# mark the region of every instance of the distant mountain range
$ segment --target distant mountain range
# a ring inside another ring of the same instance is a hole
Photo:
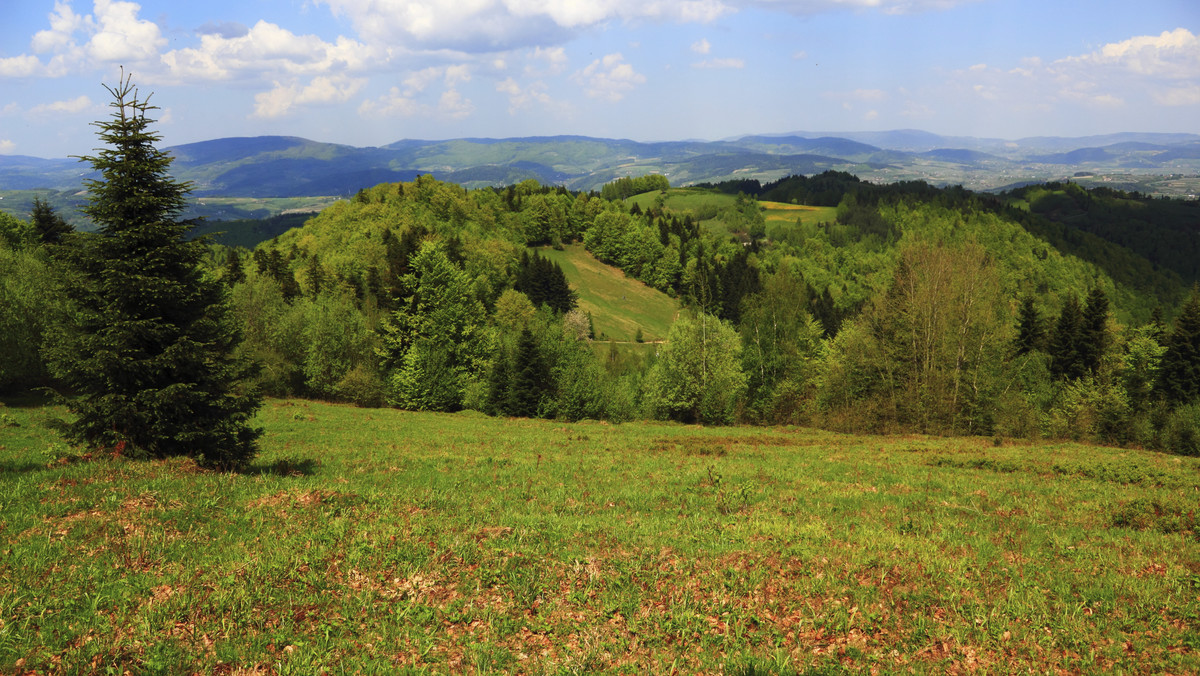
[[[220,139],[172,147],[174,176],[194,183],[196,197],[289,197],[348,194],[385,181],[409,180],[422,173],[469,187],[505,185],[528,179],[589,191],[621,176],[661,172],[676,186],[733,179],[774,180],[790,174],[811,174],[829,170],[846,171],[872,181],[924,180],[936,185],[961,184],[975,190],[991,190],[1024,183],[1082,175],[1155,176],[1200,174],[1200,134],[1127,133],[1075,138],[1041,137],[1014,140],[942,136],[914,129],[883,132],[809,132],[748,136],[719,141],[642,142],[574,136],[487,139],[469,138],[439,141],[403,140],[385,146],[362,148],[280,136]],[[90,171],[76,160],[0,155],[0,192],[39,189],[77,192]]]

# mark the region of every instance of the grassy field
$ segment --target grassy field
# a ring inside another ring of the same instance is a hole
[[[1072,444],[993,444],[993,440],[847,436],[796,428],[708,428],[658,424],[564,423],[362,409],[300,401],[270,401],[261,414],[265,451],[247,474],[208,474],[186,461],[133,462],[101,452],[73,456],[46,427],[55,409],[37,406],[0,408],[0,531],[0,670],[90,673],[553,672],[695,673],[990,672],[1078,672],[1195,673],[1200,670],[1200,548],[1195,521],[1200,461]]]
[[[562,268],[578,297],[578,308],[592,314],[595,333],[599,340],[633,341],[640,327],[645,341],[664,340],[677,313],[677,304],[674,299],[628,276],[618,268],[604,264],[597,260],[580,244],[565,246],[561,251],[548,247],[538,249],[541,255],[554,261]]]
[[[794,224],[798,221],[805,225],[810,225],[823,222],[836,222],[836,207],[820,207],[796,205],[778,202],[760,201],[759,204],[765,209],[764,216],[769,228],[774,224]]]

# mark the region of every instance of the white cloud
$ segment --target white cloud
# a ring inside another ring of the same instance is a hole
[[[562,46],[544,48],[540,47],[535,48],[532,54],[533,59],[546,64],[544,69],[547,74],[552,75],[559,74],[565,70],[568,60],[565,50]],[[542,68],[530,66],[526,70],[529,72],[541,72]]]
[[[637,86],[646,83],[645,76],[635,71],[631,64],[625,62],[622,53],[612,53],[594,61],[572,77],[583,86],[588,97],[603,99],[612,102],[619,101]]]
[[[941,11],[951,9],[959,5],[970,4],[977,0],[746,0],[735,4],[741,4],[806,16],[835,11],[853,10],[858,11],[875,10],[888,14],[909,14],[927,11]]]
[[[273,23],[259,21],[244,34],[236,37],[227,37],[219,33],[202,34],[199,47],[174,50],[163,55],[162,60],[173,78],[180,80],[223,80],[241,77],[292,75],[317,75],[338,72],[363,71],[379,54],[361,43],[341,37],[331,44],[314,35],[298,35]]]
[[[402,82],[403,87],[392,87],[386,95],[362,103],[358,110],[360,116],[371,118],[396,117],[409,117],[419,115],[436,115],[458,119],[469,116],[474,110],[474,104],[457,90],[457,85],[472,80],[470,67],[465,63],[446,66],[432,66],[410,73]],[[442,91],[434,105],[421,102],[422,95],[438,81],[442,82]]]
[[[710,53],[711,45],[707,39],[702,39],[696,42],[691,45],[691,50],[696,53],[704,55]]]
[[[253,116],[261,118],[277,118],[285,115],[298,106],[346,102],[365,85],[365,79],[342,76],[319,76],[312,79],[307,86],[301,87],[295,84],[283,85],[277,82],[272,89],[254,96],[256,104]]]
[[[822,95],[825,98],[847,103],[856,102],[876,102],[885,100],[888,94],[882,90],[876,89],[865,89],[861,88],[846,92],[828,92]]]
[[[375,100],[368,100],[359,105],[358,111],[360,116],[370,118],[401,117],[410,117],[419,114],[423,108],[414,99],[405,95],[398,87],[392,87],[387,95],[382,96]]]
[[[1166,106],[1179,106],[1200,105],[1200,85],[1192,85],[1167,88],[1155,94],[1155,100],[1160,104]]]
[[[540,0],[314,0],[316,4],[327,5],[335,15],[348,17],[362,39],[372,44],[403,44],[411,48],[455,50],[468,53],[497,52],[526,47],[561,44],[575,31],[611,20],[635,20],[644,19],[678,22],[708,22],[734,10],[730,5],[720,0],[571,0],[555,2]]]
[[[470,115],[474,110],[474,105],[470,100],[465,98],[455,89],[449,89],[444,92],[440,98],[438,106],[438,112],[443,115],[451,117],[455,119],[461,119]]]
[[[35,56],[31,55],[22,55],[12,57],[0,58],[0,77],[17,78],[25,78],[37,76],[45,72],[44,64]]]
[[[36,53],[54,52],[72,45],[74,33],[83,29],[90,19],[75,13],[69,3],[56,1],[53,10],[49,16],[51,28],[37,32],[31,42],[31,48]]]
[[[30,109],[29,114],[33,116],[41,116],[49,114],[74,114],[82,112],[92,107],[93,103],[87,95],[82,95],[73,99],[37,105]]]
[[[715,58],[693,63],[691,67],[701,69],[742,69],[745,65],[744,60],[739,58]]]
[[[141,8],[136,3],[111,0],[94,0],[94,22],[96,29],[86,48],[92,58],[110,63],[123,62],[127,63],[147,61],[158,58],[160,49],[167,44],[158,26],[152,22],[136,17]]]
[[[508,96],[510,114],[515,114],[519,111],[536,104],[559,113],[565,112],[565,105],[557,102],[549,95],[547,85],[541,81],[535,81],[523,87],[511,76],[496,84],[496,90]]]
[[[1093,64],[1117,67],[1144,76],[1169,79],[1189,79],[1200,78],[1200,38],[1184,28],[1178,28],[1173,31],[1165,31],[1157,36],[1137,36],[1121,42],[1106,44],[1097,52],[1082,56],[1065,59],[1067,63]]]
[[[16,146],[14,142],[9,139],[0,139],[0,154],[11,154],[15,150]]]
[[[1156,35],[1138,36],[1105,45],[1089,53],[1067,57],[1047,63],[1036,57],[1022,59],[1016,67],[1006,69],[980,64],[951,73],[951,85],[960,92],[975,95],[994,112],[1047,113],[1063,106],[1083,107],[1091,111],[1111,111],[1128,107],[1129,101],[1147,101],[1155,105],[1176,107],[1200,105],[1200,86],[1195,83],[1200,77],[1200,38],[1183,27]]]

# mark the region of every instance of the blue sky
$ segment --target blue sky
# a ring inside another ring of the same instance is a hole
[[[106,84],[115,82],[121,65],[161,108],[157,127],[166,146],[228,136],[279,134],[361,146],[381,145],[405,138],[433,139],[571,134],[647,140],[717,139],[755,133],[921,129],[943,134],[1007,138],[1048,135],[1074,136],[1125,131],[1200,132],[1200,4],[1193,0],[1129,1],[1089,0],[489,0],[141,0],[5,0],[0,6],[0,153],[56,157],[90,152],[97,143],[91,122],[108,116]]]

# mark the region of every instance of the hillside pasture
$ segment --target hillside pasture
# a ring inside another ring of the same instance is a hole
[[[578,294],[578,308],[591,314],[597,340],[634,341],[639,327],[645,341],[664,340],[679,308],[675,299],[628,276],[618,268],[600,262],[580,244],[566,246],[561,250],[545,247],[538,250],[540,254],[558,264],[563,270],[571,287]]]
[[[0,407],[0,524],[5,542],[0,587],[0,670],[7,672],[313,673],[330,672],[689,673],[1060,672],[1195,673],[1200,670],[1200,547],[1195,520],[1200,460],[1066,443],[1013,444],[991,439],[851,436],[798,428],[709,428],[651,423],[612,425],[365,409],[295,400],[272,400],[261,412],[265,450],[247,474],[209,473],[184,460],[135,462],[103,449],[69,449],[47,428],[58,410],[36,405]]]

